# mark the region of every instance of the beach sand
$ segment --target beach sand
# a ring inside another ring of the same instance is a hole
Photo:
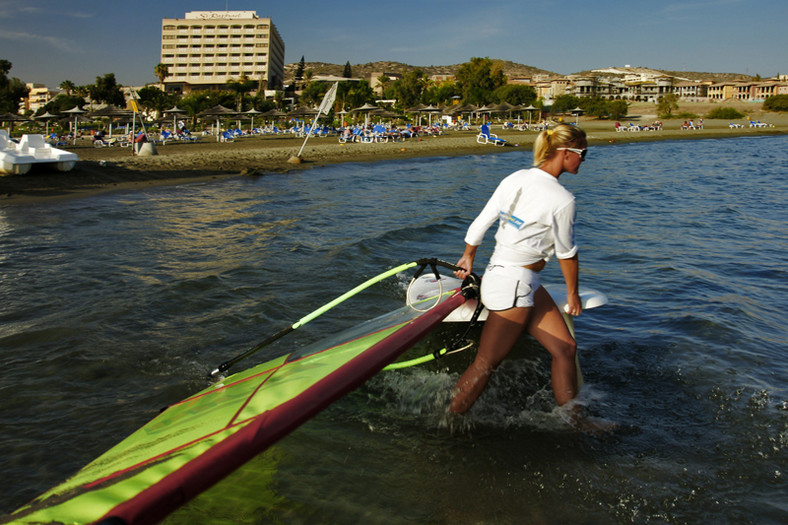
[[[74,197],[88,193],[186,182],[241,175],[255,176],[313,168],[328,164],[348,162],[372,162],[404,158],[438,156],[483,155],[520,150],[531,151],[537,132],[503,130],[501,123],[493,121],[491,132],[508,141],[506,147],[478,144],[476,140],[477,131],[451,131],[439,136],[427,136],[402,142],[339,144],[337,137],[310,137],[303,151],[300,164],[288,163],[289,158],[296,156],[305,139],[288,135],[268,135],[240,138],[231,143],[217,143],[215,137],[205,135],[199,143],[172,142],[157,146],[158,156],[133,156],[130,148],[112,147],[94,148],[88,138],[65,148],[78,154],[80,160],[70,173],[58,173],[37,166],[26,175],[0,177],[0,203],[17,204],[45,199]],[[591,146],[640,141],[701,139],[788,133],[788,115],[751,111],[748,116],[774,126],[763,128],[730,128],[728,121],[706,120],[704,129],[681,130],[682,120],[665,120],[662,131],[615,132],[614,122],[580,117],[579,124],[586,132]],[[633,123],[646,126],[656,119],[654,104],[641,104],[630,106],[630,116],[621,121],[622,125]],[[700,108],[686,108],[682,103],[681,110],[702,114],[708,111]]]

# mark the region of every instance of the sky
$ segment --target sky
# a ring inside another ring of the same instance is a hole
[[[119,84],[136,86],[155,81],[154,68],[160,61],[161,18],[183,18],[187,11],[210,10],[248,10],[272,19],[285,43],[287,64],[299,61],[360,64],[379,61],[394,61],[416,66],[463,64],[474,57],[508,60],[561,74],[569,74],[596,68],[628,65],[675,71],[758,74],[764,77],[788,73],[788,30],[788,3],[784,0],[649,0],[607,0],[596,2],[585,0],[439,0],[355,1],[281,0],[274,2],[243,0],[137,0],[133,2],[69,0],[0,0],[0,57],[13,63],[9,76],[54,87],[68,79],[78,85],[94,83],[97,76],[114,73]]]

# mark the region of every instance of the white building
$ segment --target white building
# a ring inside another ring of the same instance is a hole
[[[285,45],[270,18],[259,18],[255,11],[193,11],[185,14],[184,19],[162,19],[161,62],[168,67],[168,77],[163,81],[168,91],[189,92],[195,90],[221,87],[231,80],[238,80],[244,77],[257,81],[262,89],[281,88],[284,75]]]

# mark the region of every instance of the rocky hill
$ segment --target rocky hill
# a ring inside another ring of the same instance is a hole
[[[438,75],[454,75],[463,64],[439,66],[414,66],[398,62],[388,61],[379,61],[370,63],[351,65],[352,76],[356,78],[369,78],[371,74],[380,72],[398,74],[409,72],[418,68],[422,70],[427,76]],[[529,66],[508,61],[502,61],[498,60],[507,76],[530,76],[538,74],[546,75],[552,78],[562,76],[556,73]],[[329,75],[342,76],[345,66],[320,62],[305,62],[304,71],[312,71],[313,75]],[[285,64],[285,84],[291,83],[300,63]]]
[[[401,74],[419,68],[427,75],[454,75],[463,64],[436,66],[415,66],[393,61],[380,61],[370,63],[350,65],[354,78],[369,78],[371,74],[380,72]],[[646,70],[688,80],[705,80],[717,82],[736,80],[750,80],[754,77],[742,74],[654,70],[649,68],[621,68],[609,68],[609,69],[628,70]],[[565,76],[560,74],[530,66],[507,61],[495,60],[503,66],[504,74],[510,77],[525,77],[537,75],[544,75],[550,78],[555,78]],[[312,71],[313,75],[329,75],[342,76],[345,66],[341,65],[319,62],[305,62],[305,71]],[[285,85],[293,81],[299,63],[285,64]],[[591,70],[575,73],[575,75],[594,75],[599,74]]]

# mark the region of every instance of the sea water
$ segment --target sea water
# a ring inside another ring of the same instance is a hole
[[[609,305],[586,312],[575,321],[585,379],[581,400],[593,415],[621,423],[620,432],[595,437],[571,431],[554,411],[547,356],[536,343],[525,338],[494,375],[490,386],[462,423],[447,421],[445,411],[453,384],[472,357],[472,350],[422,367],[380,374],[167,519],[167,523],[785,523],[788,519],[788,334],[784,319],[788,306],[787,136],[593,146],[578,175],[564,174],[560,181],[577,196],[582,285],[607,293]],[[298,172],[102,194],[53,202],[0,206],[0,512],[10,512],[79,469],[171,404],[208,385],[206,372],[368,278],[403,262],[434,255],[454,263],[462,253],[464,232],[502,177],[531,163],[528,151],[504,154],[329,166]],[[239,366],[246,367],[403,304],[407,275],[377,286],[295,332]],[[477,258],[480,273],[494,243],[490,231]],[[554,260],[544,272],[543,282],[562,282]],[[446,327],[415,352],[453,335]]]

